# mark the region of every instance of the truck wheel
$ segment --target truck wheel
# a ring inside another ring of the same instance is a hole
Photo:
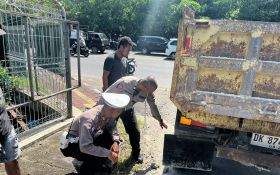
[[[98,51],[97,47],[92,47],[92,52],[93,54],[97,54],[98,52]]]

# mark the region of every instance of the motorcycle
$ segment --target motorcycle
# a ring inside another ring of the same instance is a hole
[[[127,58],[127,70],[126,70],[128,75],[133,75],[133,74],[135,71],[135,67],[137,66],[136,63],[135,58]]]
[[[87,46],[86,45],[84,40],[80,39],[80,54],[86,56],[84,57],[88,57],[89,55],[89,50]],[[75,41],[72,45],[70,49],[70,52],[71,56],[75,56],[73,55],[77,54],[77,42]]]

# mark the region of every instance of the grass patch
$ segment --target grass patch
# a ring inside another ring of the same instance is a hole
[[[30,82],[28,78],[29,77],[19,77],[18,80],[18,88],[24,89],[28,89],[29,91],[30,86]],[[47,94],[48,93],[48,89],[41,84],[37,81],[38,89],[36,89],[36,82],[35,78],[32,78],[32,82],[34,90],[34,91],[38,90],[38,92],[40,92],[44,94]]]
[[[140,164],[136,164],[131,160],[130,156],[131,152],[131,148],[129,140],[129,137],[125,130],[123,123],[120,119],[118,122],[118,128],[120,136],[123,140],[123,141],[120,146],[120,156],[119,158],[117,167],[114,169],[113,174],[129,174],[130,170],[135,171],[142,165]],[[139,129],[140,129],[141,132],[143,127],[144,122],[141,117],[137,117],[137,121]]]

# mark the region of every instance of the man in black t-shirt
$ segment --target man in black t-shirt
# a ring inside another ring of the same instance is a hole
[[[122,77],[126,75],[126,69],[127,65],[126,58],[128,57],[130,50],[131,52],[132,46],[133,44],[131,39],[128,37],[123,37],[119,39],[118,50],[113,54],[108,56],[105,61],[104,63],[103,70],[103,78],[102,76],[103,82],[103,91],[104,91],[111,85],[115,82]]]

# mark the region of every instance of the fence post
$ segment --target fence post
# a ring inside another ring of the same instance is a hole
[[[30,33],[29,26],[29,18],[26,16],[24,17],[25,21],[24,19],[25,23],[24,21],[25,29],[25,39],[26,43],[25,44],[26,48],[27,60],[28,72],[30,88],[31,98],[33,102],[34,99],[34,90],[33,85],[32,68],[32,63],[30,49],[30,38],[29,31]]]
[[[77,47],[77,58],[78,74],[78,86],[81,87],[81,73],[80,58],[80,36],[81,38],[80,33],[80,25],[78,22],[77,26],[77,30],[76,28],[77,34],[76,32],[77,36],[76,35],[77,39],[77,44],[78,42]]]
[[[69,24],[66,22],[63,23],[64,33],[65,40],[64,40],[65,58],[66,76],[66,88],[70,88],[72,87],[71,78],[71,71],[70,52],[69,31]],[[71,118],[72,116],[72,91],[70,90],[68,91],[67,92],[67,118]]]

